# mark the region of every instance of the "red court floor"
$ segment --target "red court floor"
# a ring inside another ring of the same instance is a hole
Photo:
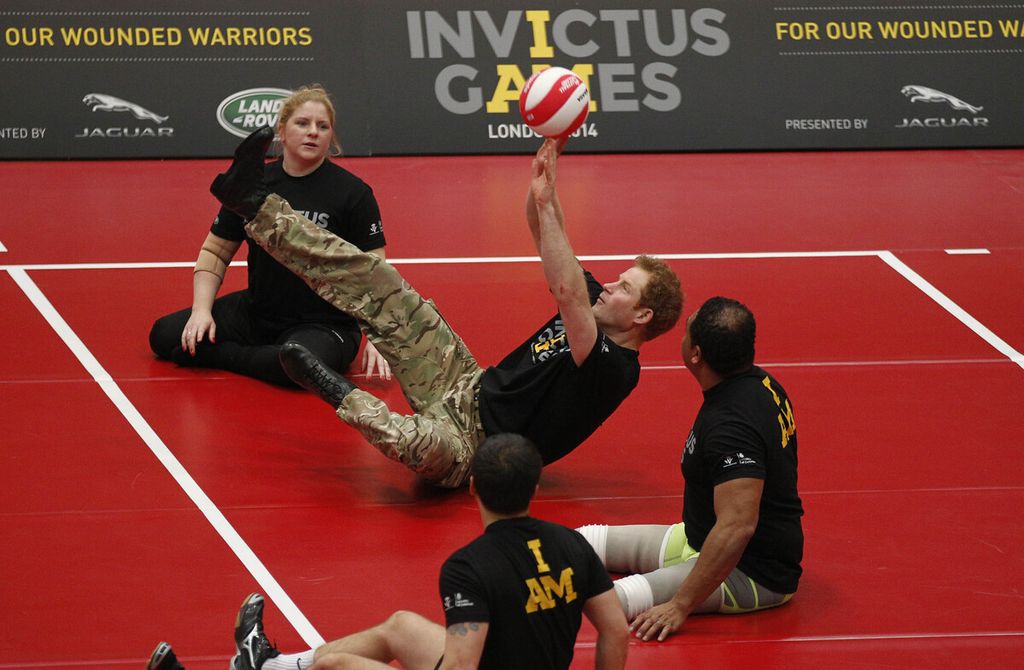
[[[859,668],[1016,667],[1024,651],[1024,593],[1016,581],[1024,563],[1024,466],[1020,458],[1024,421],[1024,150],[650,155],[566,155],[560,163],[559,186],[574,249],[598,278],[614,278],[638,252],[668,257],[687,290],[687,314],[715,293],[742,299],[758,317],[758,362],[780,378],[794,402],[800,434],[800,488],[806,510],[804,575],[797,597],[785,607],[755,615],[690,617],[683,631],[663,643],[631,642],[628,667]],[[6,198],[0,238],[0,301],[7,344],[0,352],[0,518],[6,531],[0,549],[0,669],[143,667],[156,641],[170,640],[189,669],[224,668],[233,651],[232,628],[237,605],[253,589],[269,594],[266,628],[282,649],[292,651],[363,628],[401,607],[441,620],[435,576],[444,557],[480,532],[479,516],[467,491],[436,491],[378,453],[311,395],[216,371],[181,369],[151,357],[146,336],[154,318],[191,303],[191,265],[217,207],[206,186],[227,161],[0,163]],[[495,362],[553,310],[522,214],[529,156],[342,159],[342,163],[373,186],[383,211],[390,258],[420,292],[434,299],[483,364]],[[533,514],[565,524],[675,522],[681,511],[680,450],[701,399],[679,358],[679,328],[643,347],[641,384],[615,415],[579,449],[546,470]],[[594,632],[584,627],[573,667],[592,667]],[[398,384],[356,380],[401,407]],[[234,268],[225,288],[242,287],[245,269]]]

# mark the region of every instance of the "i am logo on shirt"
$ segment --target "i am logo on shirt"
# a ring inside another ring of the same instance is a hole
[[[784,399],[779,396],[773,388],[769,377],[765,376],[761,382],[771,394],[780,411],[778,418],[781,436],[781,445],[784,450],[788,445],[790,440],[795,433],[796,429],[793,411],[788,398]]]
[[[567,567],[562,570],[557,583],[550,573],[552,568],[545,562],[541,552],[541,543],[539,539],[529,540],[527,544],[532,551],[536,560],[539,576],[535,578],[528,578],[525,582],[529,592],[525,608],[527,613],[534,613],[540,610],[547,610],[556,607],[560,601],[568,604],[577,598],[572,579],[574,573],[571,567]]]

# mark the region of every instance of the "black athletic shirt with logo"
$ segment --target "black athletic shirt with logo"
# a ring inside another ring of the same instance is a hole
[[[479,667],[485,670],[503,669],[562,669],[570,667],[585,602],[613,588],[611,580],[592,547],[579,533],[559,525],[528,517],[519,517],[491,522],[480,537],[453,554],[442,566],[439,582],[447,626],[461,623],[486,622],[489,627]]]
[[[317,225],[367,251],[385,246],[380,211],[371,188],[359,178],[328,160],[313,172],[303,177],[291,177],[285,173],[281,160],[266,165],[265,178],[269,191],[286,199],[294,210],[303,214]],[[296,275],[275,260],[258,245],[251,242],[244,230],[244,220],[229,210],[222,208],[210,230],[223,239],[248,242],[248,289],[253,313],[264,327],[280,330],[302,323],[323,323],[359,332],[354,319],[323,300]]]
[[[566,455],[593,433],[614,411],[638,384],[640,369],[637,351],[618,346],[599,330],[593,348],[578,368],[572,356],[561,317],[556,315],[531,337],[508,355],[497,365],[486,370],[481,380],[480,415],[485,432],[489,435],[507,432],[525,435],[538,446],[546,465]],[[602,287],[589,272],[585,272],[592,305],[601,293]]]
[[[792,407],[784,390],[775,379],[755,365],[748,373],[724,380],[704,393],[704,399],[684,448],[681,467],[685,482],[683,517],[688,544],[699,550],[715,522],[714,487],[726,481],[747,477],[764,480],[758,526],[737,566],[760,585],[779,593],[795,593],[800,575],[803,546],[801,519],[803,508],[797,489],[797,436]]]

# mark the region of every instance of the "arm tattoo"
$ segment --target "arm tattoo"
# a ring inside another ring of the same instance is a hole
[[[448,634],[452,635],[465,636],[472,632],[478,631],[480,627],[479,622],[469,622],[467,623],[459,623],[448,626],[447,630]]]

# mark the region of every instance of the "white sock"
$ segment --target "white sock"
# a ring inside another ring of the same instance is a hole
[[[586,525],[576,529],[591,545],[603,564],[606,563],[606,554],[608,534],[608,525]]]
[[[282,654],[276,657],[268,659],[262,666],[262,670],[305,670],[313,666],[315,651],[311,649],[305,652],[294,654]]]
[[[632,622],[635,617],[654,606],[653,592],[650,584],[643,575],[631,575],[614,582],[615,589],[626,614],[627,621]]]

